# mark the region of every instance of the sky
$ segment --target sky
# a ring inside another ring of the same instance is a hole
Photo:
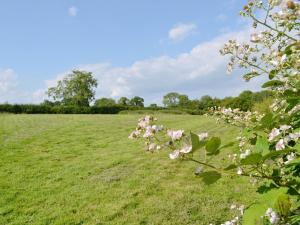
[[[17,0],[0,0],[0,103],[6,102],[13,103],[40,103],[46,98],[45,91],[73,70],[78,69],[92,72],[97,79],[99,84],[96,93],[96,98],[107,97],[118,98],[122,96],[132,97],[137,95],[144,98],[146,104],[155,103],[161,103],[163,95],[173,90],[188,95],[192,98],[198,98],[207,94],[218,97],[235,96],[244,90],[259,90],[261,80],[246,82],[241,79],[241,71],[237,71],[230,75],[226,75],[226,65],[228,58],[220,56],[219,50],[228,39],[237,38],[243,40],[249,37],[249,23],[239,16],[239,12],[248,0],[212,0],[208,1],[192,0],[58,0],[45,1],[33,0],[21,1]]]

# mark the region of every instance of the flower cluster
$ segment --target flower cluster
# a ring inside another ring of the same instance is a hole
[[[145,138],[146,140],[146,142],[145,143],[147,148],[145,148],[149,151],[159,150],[161,147],[161,146],[155,143],[155,135],[160,132],[163,131],[163,126],[161,125],[157,125],[154,123],[158,120],[152,116],[145,116],[139,120],[136,128],[129,136],[130,139]]]
[[[266,219],[272,224],[276,225],[279,224],[280,221],[280,217],[278,215],[272,208],[268,208],[265,214]]]
[[[262,114],[258,112],[253,112],[249,111],[245,112],[240,110],[241,109],[234,109],[222,107],[212,107],[210,110],[211,115],[217,116],[218,118],[223,120],[230,124],[242,127],[251,127],[255,125],[263,118],[264,114]]]
[[[239,205],[241,206],[234,204],[233,203],[230,207],[231,210],[236,210],[237,212],[237,216],[236,216],[231,220],[225,222],[220,225],[236,225],[240,224],[241,220],[242,217],[244,213],[245,207],[244,205]]]
[[[154,150],[159,150],[165,147],[173,151],[169,154],[169,159],[175,159],[186,154],[191,153],[192,149],[191,142],[186,136],[185,131],[181,129],[179,130],[167,129],[160,125],[155,124],[157,119],[148,115],[138,120],[137,128],[129,135],[129,139],[137,139],[141,138],[145,139],[145,145],[147,146],[146,150],[153,152]],[[208,133],[204,132],[199,134],[199,141],[202,141],[208,138]]]

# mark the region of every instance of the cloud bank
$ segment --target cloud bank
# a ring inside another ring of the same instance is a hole
[[[237,37],[241,40],[246,40],[249,36],[249,30],[246,29],[242,31],[223,34],[213,40],[202,43],[196,46],[189,52],[181,54],[175,57],[163,56],[137,61],[130,66],[126,67],[115,67],[108,63],[89,64],[79,65],[73,68],[92,72],[99,82],[99,86],[96,93],[97,97],[107,97],[118,98],[122,96],[126,96],[131,97],[135,95],[144,97],[147,103],[161,103],[162,97],[166,92],[176,91],[187,94],[195,99],[207,94],[219,97],[237,95],[242,91],[247,89],[254,90],[260,90],[261,78],[246,82],[241,77],[241,71],[236,71],[231,75],[226,75],[226,66],[228,58],[224,57],[219,54],[219,50],[227,40],[233,37]],[[46,81],[47,87],[54,86],[58,80],[71,71],[58,75],[55,79]]]
[[[204,95],[209,95],[218,97],[233,96],[237,95],[244,90],[260,90],[260,85],[262,82],[263,78],[256,79],[246,83],[242,78],[242,71],[236,71],[231,75],[226,75],[226,66],[228,58],[224,57],[219,54],[219,50],[229,38],[236,37],[240,40],[248,40],[250,32],[248,28],[241,31],[223,34],[209,41],[201,43],[193,48],[188,52],[172,57],[166,55],[137,61],[131,65],[126,67],[116,67],[109,63],[102,63],[78,65],[71,69],[55,76],[55,78],[45,81],[44,87],[30,94],[26,93],[15,95],[20,97],[9,97],[9,89],[16,89],[13,85],[15,77],[14,73],[9,70],[0,72],[0,88],[1,96],[0,100],[19,102],[24,102],[24,97],[19,96],[27,96],[25,102],[32,101],[42,101],[45,97],[45,92],[48,87],[55,86],[57,82],[74,69],[89,71],[97,78],[99,84],[96,93],[96,97],[107,97],[118,98],[122,96],[131,97],[137,95],[144,98],[146,104],[155,103],[161,103],[163,95],[168,92],[175,91],[182,93],[187,94],[192,98],[199,98]]]

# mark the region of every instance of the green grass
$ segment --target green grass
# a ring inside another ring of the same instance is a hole
[[[163,224],[170,225],[219,223],[231,218],[232,214],[228,208],[233,203],[250,203],[256,195],[254,188],[248,184],[247,179],[226,177],[209,186],[205,185],[200,178],[193,174],[196,165],[190,162],[173,161],[168,159],[168,151],[163,151],[153,154],[144,152],[142,142],[128,140],[128,135],[135,126],[139,115],[19,115],[1,114],[0,122],[0,224]],[[170,127],[196,131],[207,131],[212,135],[221,135],[224,142],[229,142],[239,132],[234,128],[216,124],[214,120],[206,117],[185,115],[157,115],[161,123],[165,124]],[[220,163],[227,157],[225,152],[219,158]]]

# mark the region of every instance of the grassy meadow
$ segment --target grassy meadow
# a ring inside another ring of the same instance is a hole
[[[203,183],[200,178],[194,175],[195,164],[191,162],[185,162],[168,160],[168,151],[162,151],[153,154],[145,152],[142,142],[127,139],[131,130],[135,128],[138,118],[142,115],[24,115],[0,114],[0,224],[142,224],[162,224],[171,225],[220,223],[232,217],[232,212],[228,209],[232,203],[250,203],[256,195],[255,190],[245,178],[240,177],[236,178],[224,177],[212,185],[208,186]],[[201,116],[181,115],[156,115],[160,122],[169,127],[197,131],[208,131],[210,135],[220,135],[224,143],[229,142],[239,133],[236,128],[218,124],[211,118]],[[217,158],[221,163],[226,157],[226,150]],[[232,180],[238,178],[238,183]]]

